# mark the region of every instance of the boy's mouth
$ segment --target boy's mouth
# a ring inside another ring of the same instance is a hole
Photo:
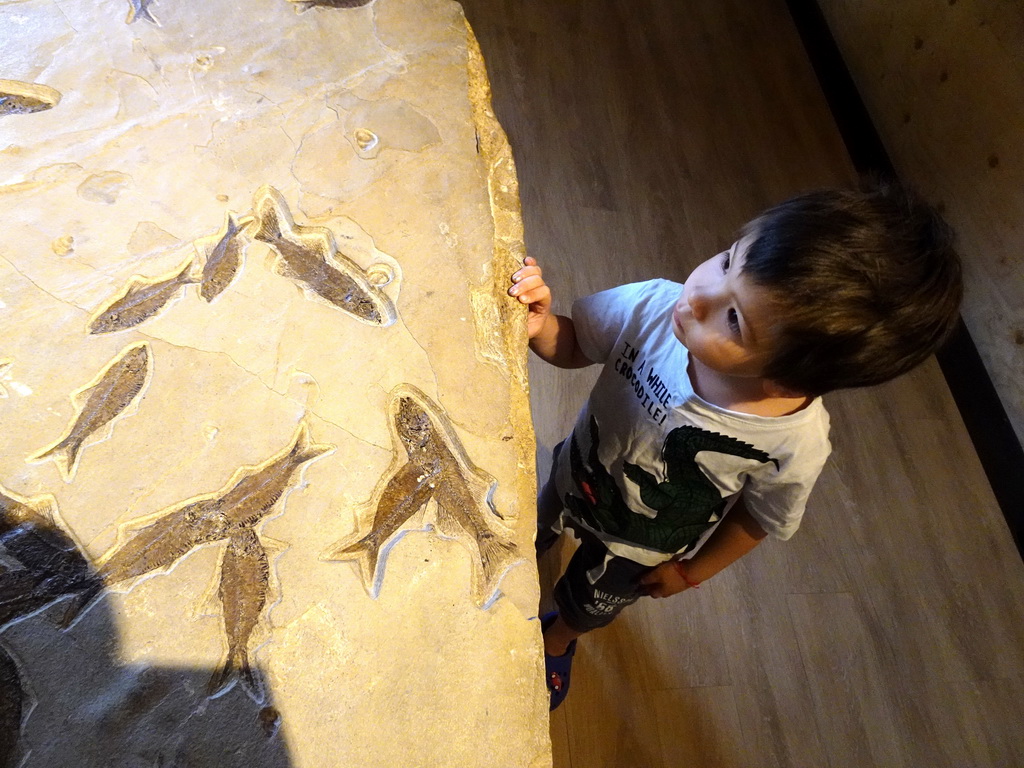
[[[683,295],[675,303],[672,310],[672,319],[674,324],[681,326],[690,310],[688,299]]]
[[[672,326],[676,336],[681,337],[685,335],[685,331],[681,314],[678,304],[673,310],[671,316]]]

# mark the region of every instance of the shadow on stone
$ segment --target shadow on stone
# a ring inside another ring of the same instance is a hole
[[[281,729],[281,718],[268,691],[265,702],[255,703],[237,683],[213,699],[206,695],[214,668],[124,663],[120,658],[120,636],[109,599],[100,600],[67,631],[58,627],[74,594],[97,583],[98,577],[74,543],[55,527],[43,526],[37,518],[29,526],[12,521],[7,509],[0,509],[0,768],[73,765],[118,768],[149,766],[217,766],[221,768],[287,768],[291,763]]]

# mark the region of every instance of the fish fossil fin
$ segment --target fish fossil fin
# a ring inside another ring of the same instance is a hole
[[[357,563],[365,585],[372,593],[372,586],[374,582],[379,562],[380,550],[380,545],[375,536],[371,533],[353,544],[345,546],[332,547],[326,554],[327,559],[337,561],[351,560]]]
[[[261,681],[258,675],[246,659],[239,668],[239,679],[242,686],[250,698],[258,704],[262,704],[265,700],[265,692]]]
[[[496,586],[501,577],[510,567],[513,563],[520,559],[517,547],[513,543],[495,539],[481,543],[480,547],[482,568],[483,568],[485,584]]]
[[[516,545],[511,541],[493,536],[487,536],[478,540],[479,557],[479,571],[475,571],[473,590],[475,603],[482,608],[490,604],[496,596],[500,582],[506,572],[515,564],[523,560]]]
[[[322,444],[312,443],[308,426],[304,423],[301,424],[296,440],[289,454],[294,457],[296,465],[305,463],[318,457],[333,451],[333,446],[326,444]]]
[[[89,586],[82,591],[74,595],[68,603],[63,614],[57,623],[62,630],[66,630],[72,626],[80,615],[96,600],[105,587],[102,583],[96,583]]]
[[[212,675],[207,686],[207,697],[214,698],[220,695],[228,689],[233,681],[234,677],[234,668],[230,658],[223,666]]]
[[[233,213],[229,212],[226,215],[226,221],[225,228],[226,236],[230,238],[238,234],[240,227],[238,219]]]
[[[59,442],[51,448],[45,450],[29,458],[29,462],[37,462],[52,458],[59,465],[63,462],[62,472],[65,477],[70,477],[77,462],[82,441],[70,436]]]
[[[207,687],[207,694],[209,698],[215,698],[226,692],[237,679],[248,696],[257,703],[263,703],[266,697],[262,682],[257,674],[252,668],[249,662],[247,653],[243,651],[236,655],[229,656],[224,665],[212,675]]]
[[[514,559],[518,554],[518,550],[515,544],[509,541],[493,538],[480,543],[480,553],[485,572],[493,573],[496,567],[507,567],[510,556]]]
[[[197,259],[194,257],[184,265],[183,269],[167,282],[179,282],[183,285],[196,284],[202,281],[200,277],[192,275],[191,273],[196,264]]]
[[[255,218],[253,236],[257,240],[270,241],[291,236],[293,228],[290,210],[283,196],[275,189],[267,184],[258,189],[254,197],[253,213]]]

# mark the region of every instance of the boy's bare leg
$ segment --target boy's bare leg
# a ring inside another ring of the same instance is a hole
[[[562,619],[560,615],[556,617],[553,624],[546,629],[543,634],[545,653],[551,656],[560,656],[565,654],[570,643],[583,634],[570,628]]]

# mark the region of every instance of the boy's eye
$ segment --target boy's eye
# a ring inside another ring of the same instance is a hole
[[[735,309],[731,308],[727,311],[727,321],[729,328],[734,334],[739,335],[741,331],[737,313]]]
[[[731,261],[731,252],[727,251],[723,256],[722,267],[723,273],[728,271]]]

